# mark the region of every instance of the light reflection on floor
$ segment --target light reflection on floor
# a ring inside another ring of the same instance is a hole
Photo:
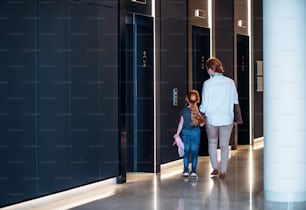
[[[150,173],[127,173],[127,183],[123,184],[112,184],[79,193],[58,201],[26,208],[12,208],[10,209],[53,210],[57,209],[60,210],[71,208],[77,210],[113,210],[117,209],[130,210],[183,210],[198,209],[216,210],[220,209],[225,210],[306,210],[306,202],[300,203],[274,203],[263,200],[263,141],[256,141],[253,146],[246,145],[238,146],[237,150],[231,152],[226,179],[221,180],[217,177],[210,177],[211,170],[209,157],[205,156],[199,157],[198,166],[198,179],[184,178],[182,176],[183,159],[161,166],[161,173],[156,174]]]
[[[289,205],[291,210],[305,210],[306,203],[295,203],[291,204],[283,203],[276,203],[264,201],[263,196],[263,141],[258,141],[252,146],[247,145],[239,146],[237,150],[231,152],[227,177],[225,180],[221,180],[217,177],[211,177],[209,174],[211,170],[209,157],[200,157],[198,165],[198,179],[185,178],[181,177],[183,160],[176,161],[176,163],[163,168],[161,173],[152,176],[146,175],[147,180],[140,179],[121,191],[117,195],[76,208],[76,210],[113,209],[136,210],[141,209],[164,210],[181,210],[200,209],[215,210],[219,209],[226,210],[256,210],[263,209],[270,210],[288,209]],[[139,176],[139,174],[130,174],[130,179],[134,176]]]

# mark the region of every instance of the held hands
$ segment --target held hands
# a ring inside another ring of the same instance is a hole
[[[206,122],[206,116],[204,113],[203,115],[199,114],[198,119],[199,124],[202,128],[205,124]]]

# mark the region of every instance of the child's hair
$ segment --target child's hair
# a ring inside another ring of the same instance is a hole
[[[204,118],[202,117],[200,113],[197,105],[200,101],[199,91],[198,93],[198,91],[193,89],[194,90],[190,90],[186,97],[186,101],[189,105],[191,112],[191,124],[195,126],[197,126],[202,123],[205,122]]]

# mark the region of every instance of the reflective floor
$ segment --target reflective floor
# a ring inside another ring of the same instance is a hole
[[[265,201],[263,198],[263,148],[259,146],[256,148],[252,146],[239,146],[238,150],[232,151],[226,179],[222,180],[217,177],[210,176],[211,169],[208,157],[200,157],[198,165],[198,179],[182,178],[182,160],[177,161],[176,164],[170,164],[162,169],[161,174],[142,174],[144,173],[130,174],[127,177],[127,183],[118,185],[111,189],[105,190],[105,194],[104,198],[73,208],[75,210],[106,210],[110,209],[115,210],[121,209],[126,210],[201,210],[205,209],[210,210],[216,210],[220,209],[225,210],[257,210],[261,209],[282,210],[306,210],[306,202],[298,203],[278,203]]]

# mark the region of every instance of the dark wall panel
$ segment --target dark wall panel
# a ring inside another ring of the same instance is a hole
[[[225,72],[224,74],[234,79],[234,9],[233,0],[224,1],[220,0],[216,0],[215,3],[215,56],[220,59],[223,64]],[[230,142],[231,145],[235,145],[235,135],[233,129],[232,136]],[[239,89],[238,92],[239,95]]]
[[[116,176],[118,175],[118,48],[118,7],[73,1],[52,1],[48,2],[28,1],[1,1],[0,6],[1,27],[0,40],[0,92],[2,96],[0,106],[0,207],[11,204]]]
[[[117,144],[118,127],[117,117],[118,111],[116,94],[118,93],[117,70],[117,52],[118,46],[116,34],[117,28],[117,15],[116,10],[103,7],[96,7],[92,5],[76,5],[72,7],[71,12],[72,16],[76,18],[71,25],[71,34],[72,32],[71,47],[72,51],[71,58],[72,67],[71,79],[72,83],[71,90],[71,108],[72,112],[71,129],[71,143],[72,147],[71,158],[72,163],[71,167],[74,174],[74,178],[82,183],[94,181],[100,177],[110,177],[117,173],[118,168],[115,161],[118,157]]]
[[[119,3],[118,2],[117,0],[71,0],[74,2],[84,3],[96,6],[98,5],[99,6],[110,7],[117,8]]]
[[[34,40],[36,27],[33,23],[35,20],[35,7],[32,6],[33,1],[28,1],[28,3],[11,3],[8,1],[1,1],[0,6],[0,25],[1,29],[0,34],[0,111],[0,206],[6,203],[24,199],[34,194],[36,189],[36,162],[35,164],[36,152],[35,119],[37,115],[35,108],[35,76],[36,72],[35,65],[35,61],[36,49]]]
[[[178,158],[177,150],[176,146],[172,146],[173,136],[176,131],[179,120],[179,110],[185,105],[184,98],[187,93],[188,89],[188,36],[187,38],[188,31],[186,18],[179,18],[187,16],[187,1],[172,1],[161,1],[161,46],[160,48],[161,52],[160,56],[161,60],[160,75],[160,100],[161,102],[160,107],[161,137],[161,163],[165,163],[174,160]],[[172,92],[173,88],[178,88],[178,95],[179,99],[178,106],[172,106]]]
[[[137,2],[133,2],[130,0],[129,1],[125,0],[120,0],[120,10],[128,12],[132,12],[138,14],[142,14],[150,16],[152,15],[151,3],[152,0],[140,0]]]
[[[37,195],[43,195],[66,188],[71,186],[72,179],[69,173],[69,156],[71,147],[70,142],[70,124],[71,110],[69,105],[70,97],[69,91],[71,84],[70,76],[69,59],[71,51],[69,40],[69,31],[71,19],[69,15],[69,4],[64,1],[51,4],[37,4],[39,18],[37,34],[37,45],[40,50],[38,54],[37,62],[39,87],[37,95],[39,116],[37,124],[38,144],[38,157],[37,159],[39,180],[37,184]]]
[[[254,28],[253,26],[254,34],[253,32],[254,44],[254,67],[255,69],[254,74],[255,78],[254,85],[255,83],[254,91],[255,89],[254,96],[254,138],[262,137],[263,135],[263,92],[257,92],[256,89],[256,76],[257,72],[256,70],[257,66],[256,65],[256,61],[262,61],[263,59],[263,21],[262,14],[263,16],[262,0],[260,0],[253,3],[253,22]]]
[[[233,10],[233,0],[226,1],[218,0],[215,3],[215,47],[216,57],[221,60],[225,69],[225,75],[229,76],[233,78],[234,72],[234,24],[233,19],[234,15]]]

